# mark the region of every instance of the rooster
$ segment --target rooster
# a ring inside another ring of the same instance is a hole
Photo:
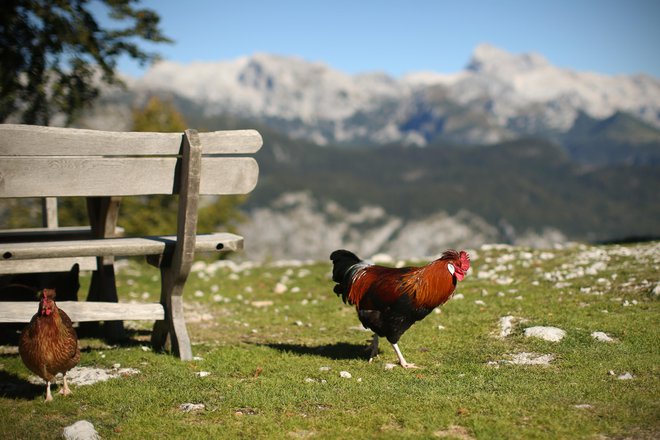
[[[39,293],[40,300],[38,310],[22,333],[19,342],[19,354],[26,367],[47,382],[46,393],[46,401],[52,401],[50,386],[55,380],[55,374],[60,373],[64,374],[63,387],[59,394],[67,395],[71,394],[66,377],[66,372],[76,366],[80,359],[77,335],[71,320],[63,310],[58,309],[55,300],[55,289],[45,289]]]
[[[337,283],[333,290],[344,302],[356,307],[359,319],[365,327],[375,332],[370,348],[370,363],[378,353],[378,337],[385,337],[392,345],[401,366],[405,368],[417,368],[414,364],[406,362],[398,346],[398,342],[403,333],[416,322],[422,319],[434,309],[448,300],[454,292],[458,281],[462,281],[470,266],[469,255],[464,251],[446,250],[440,258],[422,267],[393,268],[375,265],[363,261],[350,251],[344,250],[337,250],[330,255],[333,265],[332,279]]]

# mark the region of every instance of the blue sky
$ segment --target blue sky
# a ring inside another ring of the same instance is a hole
[[[319,61],[349,74],[372,71],[382,71],[396,77],[414,71],[457,72],[466,65],[474,48],[481,43],[489,43],[513,53],[538,52],[558,66],[575,70],[615,74],[647,73],[660,78],[660,0],[498,0],[486,1],[402,0],[396,1],[346,0],[236,0],[231,2],[206,0],[146,0],[139,4],[159,12],[163,32],[176,42],[170,45],[146,46],[160,52],[164,59],[180,62],[227,60],[260,52],[298,56],[311,61]],[[120,62],[119,71],[139,77],[145,71],[135,63],[125,59]]]

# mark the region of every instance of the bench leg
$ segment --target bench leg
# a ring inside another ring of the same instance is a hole
[[[165,349],[169,342],[171,346],[171,350],[174,354],[179,356],[181,360],[192,360],[192,349],[184,318],[183,309],[183,297],[182,297],[185,280],[177,282],[170,267],[163,267],[161,270],[161,302],[165,311],[165,320],[155,322],[152,334],[152,343],[154,350],[161,351]]]
[[[121,197],[87,197],[87,209],[93,236],[97,238],[103,238],[115,236],[119,208]],[[113,257],[97,257],[97,270],[93,272],[88,299],[88,301],[97,301],[118,302]],[[126,335],[123,325],[123,321],[105,321],[103,328],[103,335],[110,341],[114,342],[126,339]]]
[[[114,265],[111,264],[107,265],[102,263],[103,258],[101,256],[99,263],[99,270],[93,272],[89,290],[88,301],[118,302],[114,269]],[[120,341],[126,339],[126,333],[123,325],[123,321],[106,321],[103,326],[102,333],[109,341],[114,342]]]

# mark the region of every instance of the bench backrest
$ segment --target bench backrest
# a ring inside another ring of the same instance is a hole
[[[167,194],[177,194],[179,190],[181,159],[184,149],[184,140],[189,142],[192,135],[201,148],[201,162],[199,195],[247,194],[256,186],[258,175],[258,164],[252,157],[239,156],[257,152],[262,145],[262,136],[256,130],[239,130],[198,133],[190,130],[185,133],[113,132],[79,129],[6,124],[0,124],[0,198],[80,196],[121,196]]]

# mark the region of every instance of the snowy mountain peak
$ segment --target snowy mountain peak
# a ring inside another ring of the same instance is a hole
[[[259,120],[294,137],[310,139],[318,143],[382,143],[399,142],[421,145],[440,140],[462,143],[491,143],[524,135],[567,132],[581,111],[599,120],[622,110],[660,128],[660,80],[649,76],[610,76],[587,72],[576,72],[555,67],[542,56],[534,53],[513,54],[486,43],[476,48],[466,69],[457,73],[416,72],[399,79],[380,73],[346,74],[320,62],[313,62],[297,57],[260,53],[227,61],[190,63],[186,65],[166,61],[156,64],[141,78],[132,83],[133,88],[143,93],[162,93],[178,95],[201,106],[206,116],[230,113],[242,118]]]
[[[508,74],[526,72],[547,67],[551,64],[541,55],[534,53],[513,54],[489,44],[481,44],[475,50],[466,68],[467,70],[478,73],[493,74],[497,76],[502,76]]]

